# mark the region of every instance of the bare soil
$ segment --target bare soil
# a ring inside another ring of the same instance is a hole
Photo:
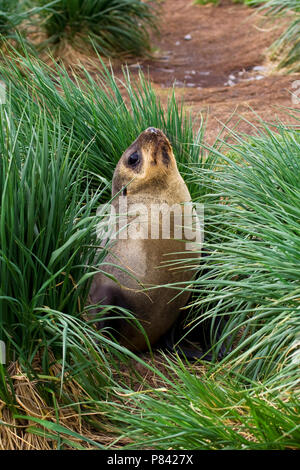
[[[271,123],[278,118],[287,123],[299,125],[282,107],[292,107],[291,95],[293,82],[300,78],[300,74],[286,75],[282,73],[274,72],[274,65],[267,60],[268,49],[282,28],[282,23],[277,24],[276,30],[273,26],[264,23],[256,10],[240,4],[233,4],[230,0],[222,1],[220,5],[196,5],[190,0],[165,0],[162,4],[161,35],[153,38],[153,44],[156,50],[154,59],[137,60],[128,64],[134,75],[140,69],[151,79],[163,103],[174,83],[177,96],[182,97],[196,119],[200,112],[208,115],[206,139],[209,143],[213,142],[222,124],[231,119],[229,126],[233,127],[242,116],[252,122],[258,122],[255,112],[263,119]],[[238,125],[241,131],[253,133],[253,127],[244,121]],[[116,73],[120,72],[120,67],[116,66]]]

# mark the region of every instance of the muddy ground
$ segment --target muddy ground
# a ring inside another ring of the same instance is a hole
[[[140,69],[149,76],[162,100],[166,99],[171,87],[175,84],[177,97],[183,96],[186,104],[192,112],[195,124],[200,113],[208,114],[206,138],[209,143],[213,142],[220,128],[235,113],[230,122],[229,127],[233,127],[239,119],[239,114],[251,121],[257,121],[256,112],[264,120],[271,122],[278,118],[288,123],[298,124],[281,107],[292,107],[291,95],[293,82],[300,79],[300,74],[288,75],[274,71],[274,64],[268,60],[268,49],[283,27],[281,22],[276,25],[266,24],[256,10],[240,4],[233,4],[230,0],[221,2],[219,6],[211,5],[195,5],[192,0],[165,0],[161,3],[162,13],[160,25],[161,34],[152,38],[156,57],[152,60],[135,60],[128,65],[134,75]],[[238,125],[240,130],[253,133],[252,126],[244,121]],[[121,71],[116,67],[117,72]]]

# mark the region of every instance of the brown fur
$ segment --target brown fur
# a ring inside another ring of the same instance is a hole
[[[186,282],[192,279],[194,271],[184,268],[176,269],[163,265],[169,261],[191,256],[191,252],[182,253],[185,249],[184,241],[172,239],[172,231],[170,239],[134,239],[116,240],[105,259],[105,263],[111,263],[118,266],[101,266],[103,270],[117,279],[118,283],[101,273],[95,275],[91,286],[89,303],[93,304],[114,305],[130,309],[146,331],[150,344],[154,344],[173,324],[189,297],[189,293],[165,287],[151,288],[153,286],[160,286],[177,282]],[[149,128],[141,134],[137,139],[124,153],[118,163],[114,173],[112,187],[113,205],[117,206],[118,200],[126,186],[128,204],[137,203],[143,203],[148,207],[153,204],[169,203],[167,204],[190,202],[190,194],[181,176],[178,171],[176,161],[169,141],[163,133],[157,129]],[[147,349],[147,343],[143,334],[131,323],[125,320],[117,320],[113,326],[117,329],[120,336],[120,343],[135,351],[141,351]],[[129,166],[129,157],[136,153],[140,156],[140,160],[133,169]]]

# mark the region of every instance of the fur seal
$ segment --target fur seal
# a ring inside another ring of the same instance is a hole
[[[166,239],[162,234],[162,212],[156,220],[159,235],[149,236],[150,214],[154,207],[180,207],[180,218],[183,213],[183,204],[191,201],[190,193],[178,170],[176,161],[169,141],[161,129],[149,128],[138,137],[122,155],[115,169],[112,182],[112,205],[120,214],[120,201],[125,198],[130,207],[142,206],[149,211],[143,219],[147,226],[147,237],[123,237],[121,229],[112,243],[101,267],[102,272],[94,275],[90,289],[88,303],[98,307],[91,310],[92,314],[98,314],[103,306],[112,305],[130,310],[140,323],[146,333],[150,344],[154,345],[159,339],[173,324],[178,317],[181,309],[187,303],[190,293],[186,291],[161,286],[168,284],[188,282],[193,278],[195,271],[190,268],[198,254],[186,249],[186,237],[175,237],[175,216],[172,210],[170,214],[170,234]],[[123,318],[112,320],[111,326],[118,334],[118,342],[133,351],[143,351],[148,348],[145,336],[137,326]],[[105,319],[97,324],[101,328],[107,325]],[[131,216],[129,224],[137,221],[137,216]],[[175,265],[177,261],[181,259],[181,264]],[[140,219],[139,228],[143,224]]]

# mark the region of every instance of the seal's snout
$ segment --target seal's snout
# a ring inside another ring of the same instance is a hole
[[[168,167],[170,165],[172,157],[172,149],[169,141],[167,137],[161,129],[150,127],[143,131],[139,138],[139,143],[141,147],[147,149],[149,153],[149,163],[153,166],[158,165],[161,163]]]
[[[163,131],[157,128],[151,127],[147,128],[141,135],[143,135],[146,140],[156,141],[157,140],[167,140],[167,138]]]
[[[162,133],[160,130],[153,127],[148,127],[150,128],[147,128],[145,132],[158,135]]]
[[[157,128],[151,127],[150,127],[143,131],[140,135],[141,141],[147,143],[155,143],[155,145],[158,141],[159,143],[168,142],[168,140],[166,136],[163,131]]]

